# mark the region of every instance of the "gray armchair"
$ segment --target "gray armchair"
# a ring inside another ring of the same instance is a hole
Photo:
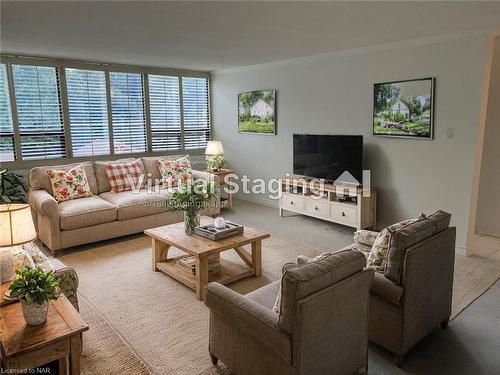
[[[367,346],[369,291],[374,271],[364,268],[366,261],[359,251],[342,251],[330,255],[318,261],[300,266],[288,265],[284,267],[281,282],[282,295],[279,314],[272,310],[280,288],[280,280],[243,296],[217,283],[207,284],[205,304],[210,308],[210,327],[209,350],[214,365],[219,358],[237,375],[254,374],[351,374],[365,370],[367,363]]]
[[[395,364],[401,368],[404,355],[415,345],[438,326],[446,330],[451,312],[456,229],[449,226],[451,215],[443,211],[437,211],[426,219],[420,220],[392,233],[389,243],[388,259],[384,273],[376,273],[371,287],[369,325],[369,340],[393,353]]]

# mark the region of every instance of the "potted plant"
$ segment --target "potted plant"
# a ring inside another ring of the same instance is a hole
[[[52,271],[45,272],[39,267],[32,269],[24,266],[22,269],[16,271],[18,278],[11,283],[10,290],[10,297],[15,298],[19,298],[22,308],[24,318],[29,325],[38,325],[44,323],[47,318],[47,314],[50,300],[56,299],[60,295],[59,283],[54,276]]]
[[[193,235],[195,227],[200,226],[200,218],[199,211],[207,206],[214,198],[217,192],[217,188],[214,182],[201,179],[189,180],[181,183],[169,199],[168,204],[173,211],[183,211],[184,215],[185,233],[189,235]]]
[[[23,180],[23,176],[19,174],[11,172],[6,169],[2,169],[4,170],[0,170],[0,204],[19,203],[26,203],[26,194],[28,190],[27,186]]]

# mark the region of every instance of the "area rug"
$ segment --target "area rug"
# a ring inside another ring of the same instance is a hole
[[[85,322],[89,325],[90,329],[84,333],[84,343],[81,358],[81,375],[110,374],[126,374],[149,375],[150,373],[147,368],[135,354],[135,353],[118,334],[86,300],[80,295],[79,303],[80,313]]]
[[[229,374],[223,364],[215,367],[211,364],[208,352],[208,311],[204,304],[196,299],[193,291],[160,272],[152,272],[151,267],[151,245],[149,237],[137,236],[91,246],[60,257],[63,262],[76,269],[80,280],[79,293],[123,341],[125,346],[130,347],[138,358],[154,374]],[[263,276],[259,278],[249,278],[231,284],[231,288],[241,293],[247,293],[280,278],[282,264],[292,262],[301,254],[309,256],[317,255],[318,251],[275,236],[263,241]],[[491,286],[499,276],[486,267],[457,256],[455,272],[453,311],[454,317]],[[84,350],[94,350],[86,347],[100,344],[89,339],[84,345]],[[239,259],[235,252],[224,252],[223,257]],[[122,371],[103,371],[108,374],[122,374]],[[91,331],[95,323],[89,322]]]

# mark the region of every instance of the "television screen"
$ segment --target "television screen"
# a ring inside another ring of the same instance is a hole
[[[336,181],[344,183],[362,183],[363,138],[361,135],[323,135],[293,134],[293,174],[323,179],[328,182],[332,182]]]

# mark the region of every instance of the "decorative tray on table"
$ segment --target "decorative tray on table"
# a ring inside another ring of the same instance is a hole
[[[208,239],[217,241],[228,237],[243,233],[245,228],[241,225],[229,221],[225,221],[225,228],[219,229],[215,228],[214,224],[207,225],[198,227],[195,228],[195,234]]]

